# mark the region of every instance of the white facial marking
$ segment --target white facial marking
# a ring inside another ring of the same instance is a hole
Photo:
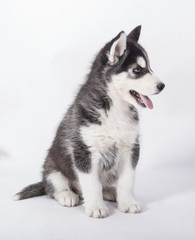
[[[112,78],[112,82],[110,83],[110,87],[112,86],[123,100],[133,105],[138,108],[142,108],[140,106],[134,98],[130,95],[129,90],[133,90],[143,95],[149,96],[158,93],[157,85],[161,82],[155,74],[148,73],[137,79],[133,79],[131,78],[131,74],[126,72],[121,73],[113,76]]]
[[[144,58],[142,57],[138,57],[137,60],[137,64],[143,68],[147,67],[146,66],[146,62]]]

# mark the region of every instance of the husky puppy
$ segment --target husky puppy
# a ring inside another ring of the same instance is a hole
[[[165,86],[154,74],[150,67],[148,56],[145,50],[137,43],[140,35],[141,26],[138,26],[127,35],[122,31],[102,48],[92,64],[91,70],[85,82],[78,93],[74,102],[68,110],[57,131],[57,133],[43,165],[42,181],[28,186],[14,196],[14,200],[24,199],[46,194],[55,199],[60,205],[70,207],[78,205],[82,197],[84,200],[86,214],[91,217],[98,218],[102,218],[108,216],[109,212],[103,200],[116,201],[121,212],[136,213],[141,212],[141,208],[138,202],[133,198],[133,190],[135,170],[138,161],[140,149],[139,142],[139,122],[138,109],[148,108],[153,109],[152,100],[147,96],[157,94],[162,91]]]

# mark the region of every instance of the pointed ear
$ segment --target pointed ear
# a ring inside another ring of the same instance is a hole
[[[141,25],[138,26],[130,32],[128,36],[127,37],[127,38],[137,42],[139,40],[141,29]]]
[[[112,44],[110,50],[107,54],[109,60],[111,64],[115,64],[118,60],[120,56],[121,57],[124,53],[124,52],[126,49],[126,36],[125,32],[121,31],[123,32],[121,32],[112,40]]]

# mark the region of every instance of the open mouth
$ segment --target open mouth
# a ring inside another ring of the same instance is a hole
[[[133,90],[131,90],[129,91],[131,95],[136,101],[140,106],[150,108],[148,109],[153,109],[153,104],[149,97],[141,94]]]

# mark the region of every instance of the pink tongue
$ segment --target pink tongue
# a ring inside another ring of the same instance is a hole
[[[153,104],[149,97],[145,96],[140,94],[140,96],[145,105],[150,109],[153,109]]]

